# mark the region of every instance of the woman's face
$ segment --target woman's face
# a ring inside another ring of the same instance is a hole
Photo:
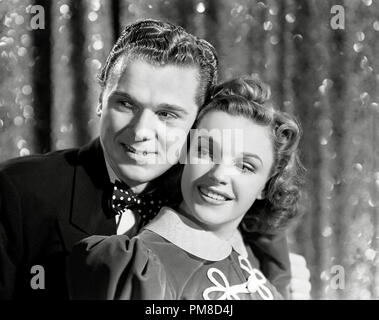
[[[205,228],[219,233],[220,237],[229,237],[238,226],[244,215],[256,199],[261,197],[262,192],[268,179],[273,161],[273,149],[269,129],[241,116],[233,116],[221,111],[213,111],[206,114],[200,122],[197,128],[197,132],[191,143],[188,163],[184,168],[181,183],[183,198],[182,208]]]

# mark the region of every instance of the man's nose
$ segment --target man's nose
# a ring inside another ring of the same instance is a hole
[[[135,120],[134,128],[135,141],[137,142],[141,141],[145,141],[153,139],[155,135],[155,129],[154,131],[155,126],[154,113],[150,110],[147,109],[142,111]]]

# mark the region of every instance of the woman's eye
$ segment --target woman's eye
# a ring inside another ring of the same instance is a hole
[[[239,163],[241,164],[237,164],[237,165],[241,172],[246,173],[254,173],[256,172],[256,168],[252,165],[247,163]]]
[[[208,150],[203,148],[199,148],[198,153],[200,156],[209,156],[210,154]]]
[[[211,154],[209,150],[210,149],[199,147],[198,150],[198,155],[200,158],[204,158],[206,157],[211,158]]]

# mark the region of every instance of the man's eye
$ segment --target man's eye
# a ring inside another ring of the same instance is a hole
[[[171,112],[163,111],[161,111],[157,113],[158,117],[163,120],[177,119],[178,117],[177,115]]]
[[[127,102],[121,102],[121,103],[123,106],[124,107],[128,109],[129,109],[133,110],[134,108],[135,107],[131,104]]]
[[[123,101],[118,101],[117,106],[120,111],[125,110],[125,109],[128,110],[134,111],[135,109],[135,107],[131,104],[129,102]]]

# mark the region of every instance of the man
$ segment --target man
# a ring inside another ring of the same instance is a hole
[[[100,138],[82,148],[53,152],[46,155],[14,159],[2,165],[0,175],[0,299],[25,298],[39,299],[68,297],[65,279],[65,258],[77,241],[94,234],[108,235],[125,233],[132,236],[154,215],[147,216],[150,211],[156,211],[154,200],[168,201],[171,194],[160,185],[170,174],[170,168],[179,157],[179,152],[173,152],[178,157],[172,161],[165,161],[168,149],[180,151],[183,141],[179,143],[167,138],[179,129],[188,133],[217,78],[217,58],[213,47],[205,41],[196,38],[175,25],[151,20],[145,20],[127,26],[113,48],[99,76],[102,89],[97,110],[100,120]],[[255,235],[251,241],[259,255],[263,270],[271,281],[281,289],[285,288],[288,281],[288,253],[285,238],[280,236],[271,239]],[[126,200],[134,202],[132,207],[122,204]],[[146,209],[145,202],[152,202],[151,209]],[[137,200],[137,194],[141,194],[141,198]]]

